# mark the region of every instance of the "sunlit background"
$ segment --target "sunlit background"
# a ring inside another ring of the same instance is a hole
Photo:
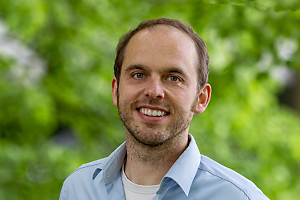
[[[272,200],[298,200],[300,195],[300,27],[300,0],[162,0],[142,1],[120,0],[0,0],[0,199],[21,200],[48,200],[58,199],[63,180],[73,171],[82,164],[106,156],[125,140],[124,129],[111,99],[110,82],[113,76],[113,67],[116,45],[120,36],[146,19],[161,17],[175,18],[190,23],[206,42],[211,59],[209,81],[213,90],[210,104],[204,113],[195,117],[190,130],[197,142],[201,152],[228,167],[232,168],[251,180]]]

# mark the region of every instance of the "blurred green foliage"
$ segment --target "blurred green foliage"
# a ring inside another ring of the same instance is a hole
[[[63,180],[81,164],[106,156],[124,140],[124,128],[118,117],[117,110],[112,104],[110,89],[110,82],[113,76],[113,65],[116,45],[119,37],[142,21],[149,18],[165,17],[176,18],[190,23],[206,42],[211,59],[209,81],[213,89],[212,98],[208,109],[201,115],[195,117],[190,130],[196,139],[202,153],[242,174],[256,183],[270,199],[297,200],[300,194],[300,119],[299,114],[279,104],[276,95],[283,90],[283,85],[271,75],[277,66],[283,66],[300,72],[300,5],[298,0],[283,1],[279,0],[179,0],[171,1],[163,0],[141,1],[99,0],[51,0],[15,0],[11,1],[0,0],[0,19],[8,30],[8,39],[17,40],[34,52],[45,63],[38,69],[29,64],[21,65],[17,58],[0,53],[0,199],[18,200],[23,199],[58,199]],[[74,138],[70,140],[61,139],[60,134],[70,131],[75,134]],[[43,70],[34,82],[28,77],[37,70]],[[285,44],[291,45],[284,49]]]

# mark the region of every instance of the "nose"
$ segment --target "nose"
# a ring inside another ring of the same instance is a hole
[[[147,84],[147,85],[144,91],[144,93],[146,97],[150,97],[154,99],[163,99],[165,97],[165,93],[162,83],[160,79],[153,79],[148,83]]]

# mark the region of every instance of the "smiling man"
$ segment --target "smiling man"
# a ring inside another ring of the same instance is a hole
[[[122,199],[131,200],[148,200],[153,199],[176,200],[190,199],[201,200],[249,200],[268,199],[253,183],[237,173],[200,154],[194,139],[188,132],[190,124],[194,115],[204,112],[209,102],[211,93],[211,86],[207,83],[209,59],[204,41],[195,33],[191,27],[180,21],[165,18],[143,21],[136,29],[126,34],[120,39],[117,49],[117,55],[114,68],[115,76],[112,81],[112,88],[113,104],[118,107],[118,111],[125,128],[126,142],[119,147],[108,157],[83,165],[70,175],[64,183],[60,196],[60,200],[85,200],[89,199],[114,200]]]

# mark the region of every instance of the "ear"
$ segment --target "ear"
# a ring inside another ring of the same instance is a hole
[[[117,93],[118,87],[116,78],[115,76],[112,80],[111,85],[112,93],[112,97],[114,106],[116,106],[117,108],[118,104],[118,100]]]
[[[211,94],[211,86],[209,84],[205,84],[204,87],[202,87],[199,94],[198,101],[196,105],[195,112],[196,114],[200,114],[204,112],[210,100]]]

